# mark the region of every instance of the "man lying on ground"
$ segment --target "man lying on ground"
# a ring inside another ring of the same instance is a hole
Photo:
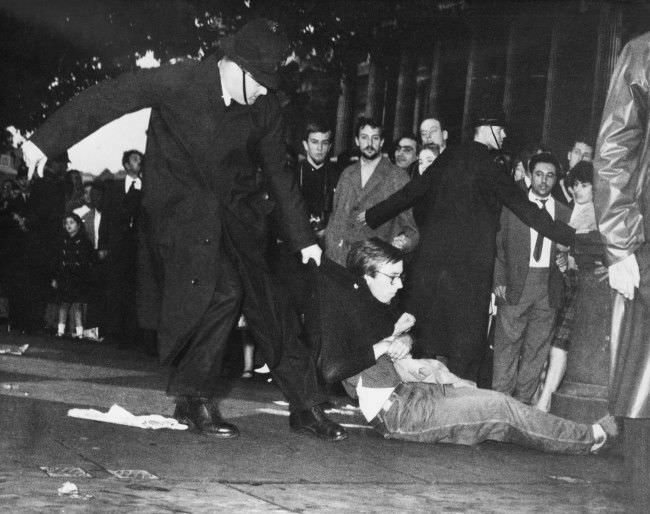
[[[399,250],[377,237],[353,244],[347,259],[347,270],[328,261],[319,269],[313,302],[306,315],[306,326],[316,344],[320,344],[319,366],[327,382],[342,381],[351,397],[358,397],[361,411],[370,424],[385,437],[412,441],[450,443],[471,445],[487,440],[510,442],[548,452],[579,454],[593,452],[601,448],[609,438],[618,435],[615,421],[610,415],[591,425],[578,423],[542,412],[498,392],[476,388],[473,383],[460,379],[447,370],[443,364],[433,359],[411,359],[410,354],[412,339],[408,332],[415,320],[400,314],[391,301],[402,287],[403,257]]]

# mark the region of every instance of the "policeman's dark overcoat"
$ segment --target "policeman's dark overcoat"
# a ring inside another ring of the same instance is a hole
[[[412,206],[424,196],[431,200],[423,211],[424,220],[420,229],[420,241],[409,270],[405,308],[418,318],[416,349],[424,356],[446,355],[450,357],[450,370],[461,377],[473,380],[484,351],[483,344],[487,327],[487,315],[496,247],[495,239],[502,204],[508,206],[522,221],[547,237],[564,244],[573,244],[574,230],[562,223],[555,223],[548,213],[539,209],[507,174],[494,165],[493,158],[485,145],[476,141],[460,147],[447,149],[422,175],[415,178],[399,191],[366,212],[367,223],[372,227],[379,225],[399,212]]]
[[[226,107],[223,101],[217,56],[211,56],[200,62],[189,62],[126,74],[87,89],[51,116],[33,135],[32,140],[47,156],[56,155],[105,124],[127,113],[150,107],[151,111],[145,157],[139,260],[139,314],[144,327],[158,329],[160,358],[168,363],[176,357],[207,307],[219,280],[217,262],[225,240],[235,247],[239,258],[249,266],[266,266],[262,251],[266,216],[274,204],[292,248],[297,249],[312,245],[313,239],[301,197],[290,172],[284,169],[283,125],[278,100],[274,93],[261,97],[250,107],[236,104]],[[272,200],[260,198],[252,155],[259,156]],[[269,341],[282,340],[270,332]],[[270,361],[278,359],[271,354]]]

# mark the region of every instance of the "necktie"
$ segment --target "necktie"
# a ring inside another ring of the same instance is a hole
[[[535,262],[537,262],[540,260],[542,251],[544,236],[538,232],[534,248],[533,255]],[[545,205],[547,200],[539,200],[541,203],[540,210],[545,210]]]

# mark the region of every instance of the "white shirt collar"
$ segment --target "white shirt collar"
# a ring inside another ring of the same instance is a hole
[[[314,162],[308,154],[306,159],[311,166],[316,170],[321,168],[325,163],[325,161],[324,161],[320,164],[318,164],[314,163]]]
[[[529,190],[528,194],[529,198],[529,200],[539,204],[537,205],[541,205],[541,201],[544,200],[546,201],[545,205],[548,209],[553,202],[554,204],[554,200],[551,194],[544,198],[541,198],[535,194],[532,190]]]
[[[141,179],[139,178],[135,178],[127,174],[125,178],[125,192],[128,193],[132,183],[136,184],[134,186],[136,190],[140,190],[141,188]]]
[[[225,106],[230,106],[232,102],[232,98],[225,87],[223,76],[222,68],[223,64],[223,60],[220,60],[218,63],[219,72],[222,95],[221,94]]]

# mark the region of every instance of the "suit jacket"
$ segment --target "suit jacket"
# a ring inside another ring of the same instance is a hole
[[[94,248],[95,237],[98,235],[95,232],[95,217],[98,211],[94,208],[92,208],[81,217],[83,224],[85,228],[85,232]],[[107,222],[103,213],[101,214],[100,223],[98,229],[99,233],[98,236],[98,246],[97,250],[108,250],[108,237]]]
[[[507,208],[503,208],[500,219],[500,229],[496,236],[497,250],[494,272],[494,285],[506,285],[506,298],[509,304],[514,305],[519,303],[529,269],[531,240],[529,228]],[[550,307],[556,309],[562,306],[564,295],[564,283],[562,274],[554,262],[557,252],[557,245],[552,242],[550,260],[548,290]],[[570,218],[570,210],[562,203],[555,201],[555,218],[566,223]]]
[[[223,103],[217,54],[200,61],[182,63],[128,73],[96,85],[79,94],[46,120],[30,139],[48,156],[56,155],[105,124],[125,114],[147,107],[151,108],[143,176],[142,212],[139,220],[140,250],[138,254],[138,311],[141,327],[158,330],[159,354],[162,362],[170,362],[182,351],[191,332],[203,316],[220,281],[218,261],[226,230],[231,242],[249,265],[264,268],[266,263],[262,252],[268,214],[274,204],[252,205],[250,200],[260,192],[255,175],[259,164],[263,168],[271,200],[275,203],[289,243],[297,250],[315,242],[292,171],[285,169],[284,125],[277,96],[272,92],[261,97],[251,106]],[[269,323],[269,360],[277,361],[274,351],[281,344]]]
[[[105,180],[104,185],[104,193],[102,199],[102,221],[105,229],[104,234],[105,238],[104,242],[109,252],[109,259],[126,259],[125,265],[135,266],[135,252],[137,244],[137,223],[141,212],[142,190],[133,189],[127,193],[125,189],[125,179]]]
[[[325,234],[326,256],[343,266],[352,243],[376,236],[390,243],[396,235],[403,234],[409,238],[410,244],[406,250],[412,250],[417,244],[419,239],[418,232],[411,210],[409,209],[373,228],[357,221],[357,215],[393,194],[410,181],[405,171],[394,165],[387,159],[382,157],[364,187],[361,187],[361,166],[360,161],[350,166],[344,170],[338,182],[334,196],[333,209]]]

